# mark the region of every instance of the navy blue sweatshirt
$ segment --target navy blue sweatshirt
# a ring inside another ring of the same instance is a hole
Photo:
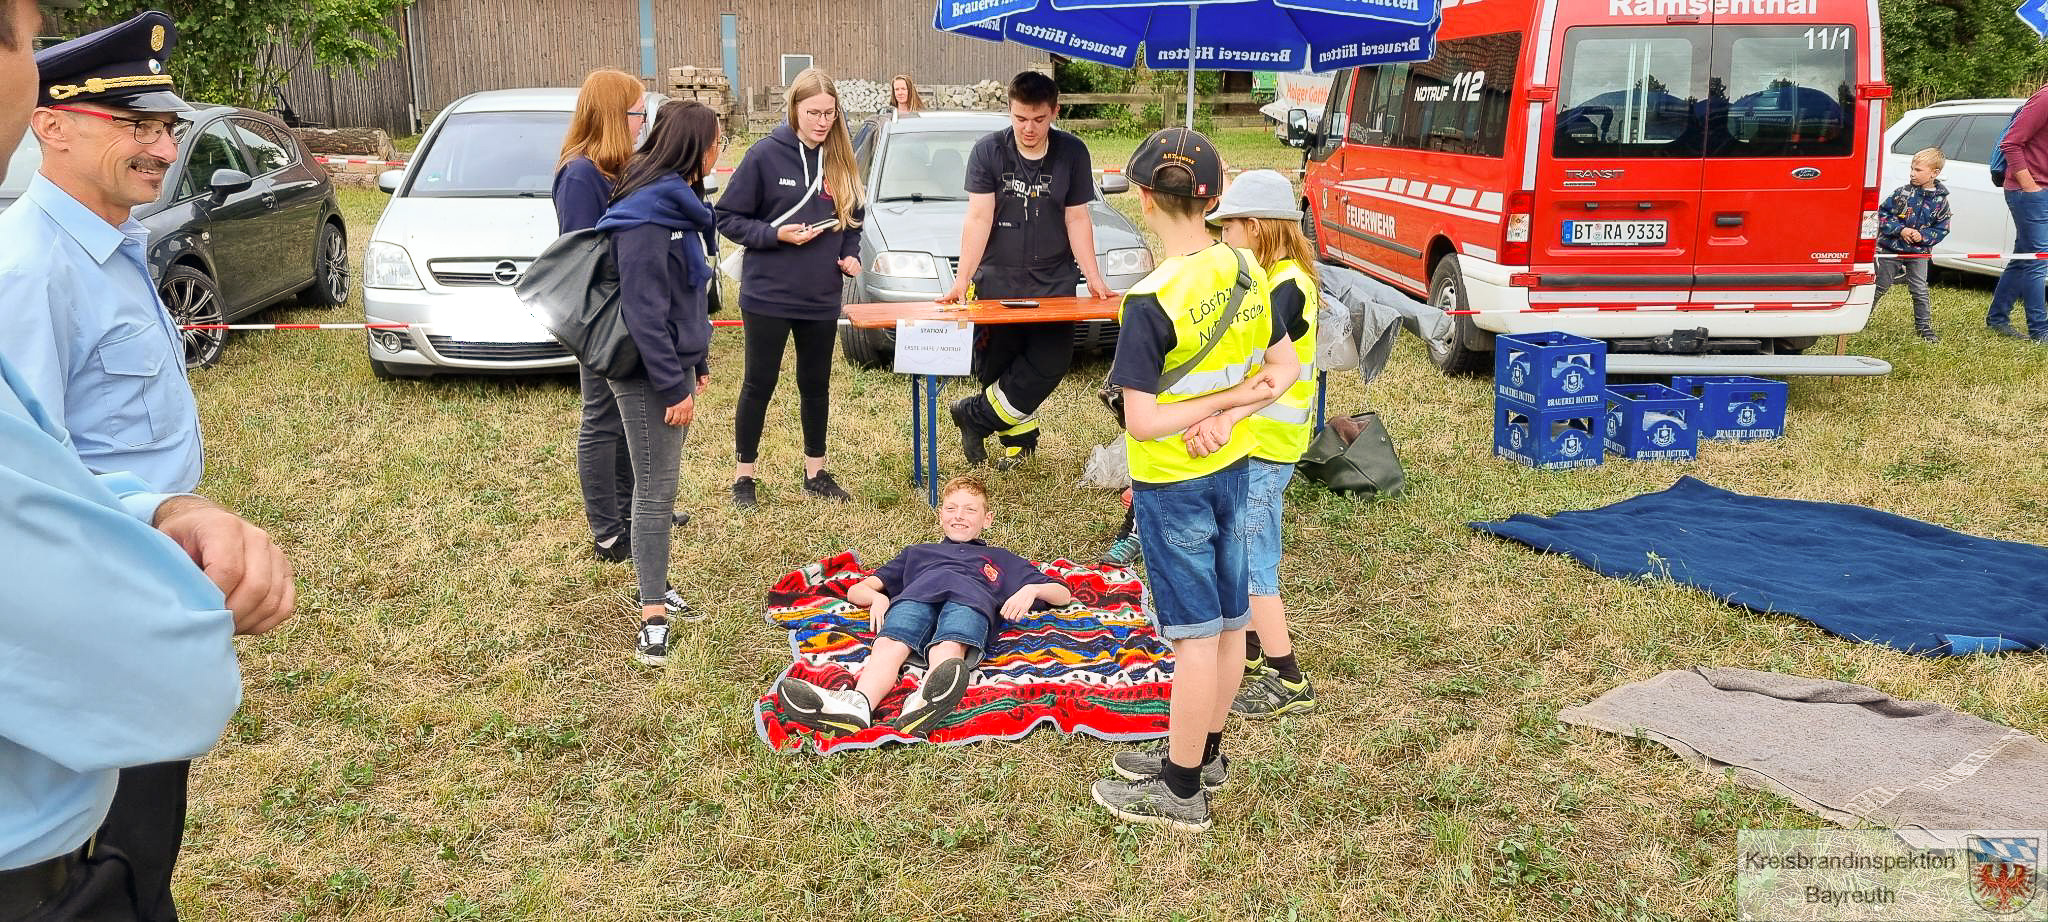
[[[812,179],[823,170],[824,150],[805,147],[786,123],[749,148],[717,203],[717,230],[727,238],[749,248],[740,285],[741,310],[767,316],[804,320],[839,317],[843,277],[836,263],[842,257],[859,255],[859,230],[844,228],[822,234],[802,246],[781,244],[770,222],[801,201]],[[823,183],[817,194],[783,224],[814,224],[835,217],[835,206]],[[855,208],[852,215],[860,221],[865,209]]]
[[[594,227],[606,211],[613,189],[613,182],[603,174],[588,157],[579,157],[562,166],[555,175],[552,196],[558,220],[558,233],[563,234]]]
[[[710,209],[680,177],[669,176],[643,187],[613,204],[594,227],[610,231],[620,279],[620,310],[641,356],[643,372],[665,407],[675,405],[694,392],[697,376],[708,374],[707,359],[711,328],[707,312],[706,288],[714,282],[706,248],[713,220]]]

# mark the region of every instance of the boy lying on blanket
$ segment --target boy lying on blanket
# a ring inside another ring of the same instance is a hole
[[[874,723],[873,707],[896,683],[904,664],[918,653],[931,665],[920,688],[914,690],[890,725],[921,739],[958,705],[968,686],[970,674],[998,630],[999,620],[1020,621],[1036,608],[1064,606],[1072,601],[1071,590],[1014,553],[985,544],[978,538],[994,521],[985,486],[977,479],[959,476],[945,484],[937,514],[943,541],[912,546],[845,593],[850,603],[868,606],[876,639],[861,668],[855,690],[828,689],[794,678],[784,678],[776,688],[789,718],[817,730],[848,735],[868,728]]]

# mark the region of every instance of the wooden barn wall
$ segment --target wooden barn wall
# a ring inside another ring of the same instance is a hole
[[[405,25],[403,14],[393,16],[388,23],[399,33],[401,44],[362,73],[346,69],[331,71],[314,66],[309,56],[290,71],[281,93],[291,110],[305,121],[327,127],[376,127],[398,136],[410,133],[412,96],[409,67],[404,43]]]

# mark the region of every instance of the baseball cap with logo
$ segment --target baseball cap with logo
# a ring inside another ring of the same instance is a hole
[[[1156,192],[1202,199],[1214,198],[1222,193],[1223,164],[1213,142],[1201,133],[1185,127],[1163,129],[1152,134],[1132,154],[1124,170],[1129,181]]]

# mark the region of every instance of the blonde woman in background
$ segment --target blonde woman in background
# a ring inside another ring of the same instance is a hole
[[[908,74],[899,74],[892,78],[892,89],[891,106],[897,116],[907,114],[921,112],[924,108],[914,81]]]
[[[786,91],[787,122],[748,150],[716,206],[718,232],[747,248],[738,297],[744,321],[745,366],[736,409],[736,468],[731,497],[736,508],[750,508],[757,504],[756,461],[767,409],[777,384],[786,343],[794,339],[804,454],[802,492],[841,503],[852,499],[825,468],[830,382],[838,321],[842,306],[842,279],[860,273],[859,236],[865,196],[834,81],[814,68],[801,72]]]

